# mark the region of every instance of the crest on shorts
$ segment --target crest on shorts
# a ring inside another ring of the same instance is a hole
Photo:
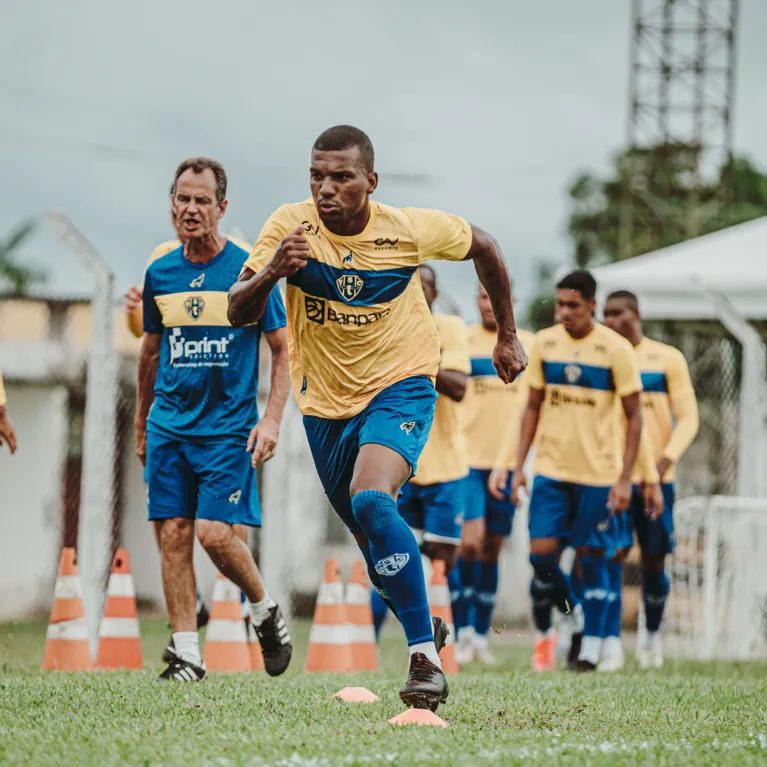
[[[576,364],[572,363],[565,366],[564,371],[564,375],[567,382],[572,385],[576,384],[580,379],[582,374],[582,370],[580,366]]]
[[[196,321],[201,317],[205,306],[205,300],[199,296],[191,296],[184,303],[184,307],[191,318]]]
[[[414,420],[409,422],[404,422],[400,424],[400,429],[404,431],[408,436],[412,431],[415,425]]]
[[[336,283],[339,293],[344,300],[349,302],[355,299],[360,292],[364,285],[363,279],[355,274],[344,274],[337,279]]]
[[[229,497],[228,501],[231,503],[238,504],[241,498],[242,492],[241,490],[237,490],[236,492],[232,493]]]
[[[406,565],[410,558],[409,553],[405,553],[401,554],[394,554],[384,559],[378,561],[375,566],[376,572],[383,576],[393,576],[398,572]]]

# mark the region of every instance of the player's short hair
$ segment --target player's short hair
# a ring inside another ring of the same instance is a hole
[[[313,145],[313,150],[324,151],[341,151],[358,147],[367,173],[374,172],[374,151],[372,143],[368,135],[356,127],[348,125],[338,125],[327,129],[318,136]]]
[[[639,310],[639,304],[637,296],[629,290],[618,290],[612,292],[607,296],[606,301],[613,299],[623,299],[627,301],[632,310],[638,312]]]
[[[568,289],[579,292],[585,300],[589,301],[595,298],[597,289],[597,284],[595,279],[589,271],[585,270],[577,270],[568,274],[556,284],[556,289]]]
[[[191,169],[194,173],[199,174],[209,169],[213,172],[216,182],[216,199],[219,204],[226,198],[227,186],[227,177],[226,172],[222,164],[212,159],[203,157],[196,157],[186,159],[177,167],[171,189],[171,196],[175,195],[178,179],[186,171]]]
[[[423,270],[429,273],[431,277],[432,282],[436,289],[437,281],[437,276],[436,271],[433,267],[425,263],[419,264],[419,270]]]

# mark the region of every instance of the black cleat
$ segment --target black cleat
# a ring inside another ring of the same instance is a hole
[[[197,626],[198,629],[205,627],[208,623],[210,618],[209,612],[204,603],[200,602],[200,607],[196,614]]]
[[[176,658],[176,653],[174,641],[172,635],[163,652],[162,657],[163,662],[170,663]]]
[[[270,676],[278,676],[285,672],[291,662],[292,650],[291,639],[286,622],[278,605],[269,608],[269,616],[258,626],[253,626],[258,637],[261,647],[265,669]]]
[[[442,618],[436,617],[432,618],[434,641],[438,655],[444,647],[450,634],[450,630],[446,622]]]
[[[571,645],[568,654],[566,668],[569,670],[576,670],[583,637],[583,632],[577,632],[572,635]]]
[[[200,607],[196,614],[197,626],[198,629],[205,627],[208,624],[210,617],[209,613],[204,603],[200,603]],[[176,658],[176,651],[172,635],[164,650],[162,656],[163,662],[170,663]]]
[[[197,665],[182,659],[174,655],[166,670],[157,678],[157,681],[167,681],[172,680],[180,682],[199,682],[204,680],[207,675],[206,669],[202,666]]]
[[[448,697],[449,689],[447,680],[443,671],[432,663],[424,654],[416,652],[411,657],[407,683],[400,691],[400,697],[405,705],[415,708],[436,711],[440,703],[445,703]]]
[[[574,669],[577,672],[592,672],[596,671],[597,665],[589,661],[580,659],[575,662]]]

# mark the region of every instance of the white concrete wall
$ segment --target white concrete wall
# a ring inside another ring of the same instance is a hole
[[[66,455],[67,423],[67,394],[65,388],[53,386],[20,386],[6,383],[9,411],[16,427],[19,448],[12,458],[6,449],[0,450],[0,597],[0,621],[50,609],[59,555],[62,513],[62,472]]]

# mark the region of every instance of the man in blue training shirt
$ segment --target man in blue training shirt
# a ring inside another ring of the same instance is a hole
[[[256,401],[260,333],[264,332],[272,345],[287,346],[285,308],[278,290],[271,291],[264,314],[257,323],[234,329],[226,319],[227,291],[240,272],[248,254],[221,234],[217,227],[227,208],[225,170],[218,162],[200,157],[183,162],[176,171],[172,200],[183,244],[150,264],[146,272],[143,294],[143,340],[139,361],[138,399],[135,426],[138,457],[147,465],[149,518],[159,530],[163,583],[176,653],[160,680],[199,681],[206,677],[196,628],[193,550],[196,521],[198,538],[218,569],[244,592],[251,604],[251,620],[261,643],[266,671],[274,676],[286,671],[293,648],[283,614],[267,593],[250,550],[233,532],[233,525],[261,526],[254,466],[271,458],[290,385],[286,354],[274,368],[267,411],[255,447],[247,444],[252,427],[258,420]]]

